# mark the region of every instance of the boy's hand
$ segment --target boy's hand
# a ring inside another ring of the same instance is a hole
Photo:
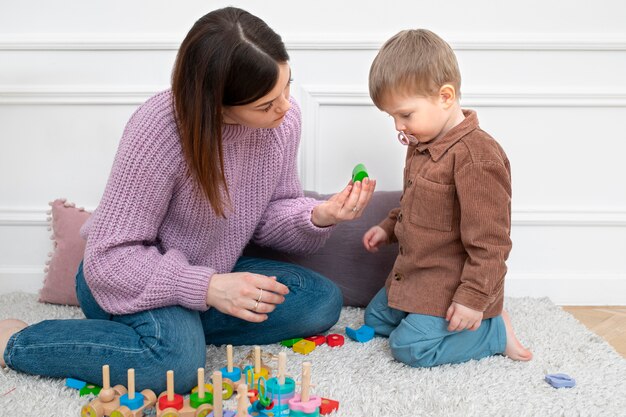
[[[477,311],[470,308],[454,302],[453,301],[447,311],[446,320],[449,321],[448,331],[461,331],[466,329],[474,331],[480,327],[483,316],[483,312]]]
[[[389,242],[389,237],[385,230],[378,226],[373,226],[364,234],[363,239],[363,243],[365,247],[368,251],[373,253],[378,251],[378,247]]]

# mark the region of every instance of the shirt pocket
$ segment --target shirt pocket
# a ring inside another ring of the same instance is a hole
[[[412,195],[411,207],[409,215],[409,219],[411,223],[425,228],[443,231],[452,231],[454,203],[456,190],[454,185],[441,184],[433,182],[418,176],[413,179],[412,187],[414,187]]]

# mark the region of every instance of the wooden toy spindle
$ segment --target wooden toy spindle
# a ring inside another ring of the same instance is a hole
[[[238,392],[237,397],[237,412],[236,417],[247,417],[248,415],[247,409],[248,397],[248,388],[247,384],[239,384],[237,391]]]
[[[102,388],[106,390],[111,388],[110,385],[110,372],[109,365],[104,365],[102,368],[103,382],[103,386]]]
[[[128,380],[128,398],[132,401],[135,397],[135,375],[134,370],[135,369],[131,368],[127,370]]]
[[[234,372],[233,371],[233,346],[231,345],[227,345],[227,371],[230,373]]]
[[[222,379],[222,375],[220,371],[215,371],[212,378],[213,384],[213,413],[214,417],[223,417],[223,404]]]
[[[278,381],[280,385],[284,385],[285,384],[286,364],[286,353],[281,351],[278,355]]]
[[[301,389],[301,402],[308,402],[310,398],[311,366],[311,362],[303,362],[302,374]]]
[[[111,402],[115,397],[115,391],[111,388],[110,383],[110,372],[109,365],[103,365],[102,370],[103,382],[103,386],[98,396],[101,401],[105,403]]]
[[[260,346],[254,346],[254,371],[255,375],[259,375],[261,371],[261,351]]]
[[[167,386],[167,400],[169,401],[173,401],[174,399],[174,374],[173,370],[169,370],[168,372],[167,370],[167,378],[166,382]]]
[[[205,375],[204,368],[198,368],[198,398],[203,399],[204,399],[205,395],[205,381],[204,383]]]

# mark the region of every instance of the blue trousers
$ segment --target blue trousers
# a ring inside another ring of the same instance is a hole
[[[474,331],[467,330],[451,332],[447,330],[448,322],[442,317],[408,313],[389,307],[386,290],[382,288],[375,296],[366,308],[365,315],[365,324],[373,328],[378,335],[388,337],[391,351],[395,359],[413,367],[431,367],[443,364],[461,363],[473,359],[479,359],[504,352],[506,345],[506,332],[502,316],[483,320],[480,327]]]
[[[81,265],[76,277],[77,295],[82,309],[87,319],[48,320],[29,326],[11,337],[4,354],[5,363],[15,371],[51,377],[70,377],[95,383],[102,381],[102,365],[110,364],[111,384],[127,384],[127,369],[135,368],[136,387],[149,388],[159,393],[166,389],[166,371],[172,369],[175,373],[175,391],[182,393],[188,392],[197,384],[197,369],[206,365],[206,344],[250,345],[275,343],[285,339],[308,336],[324,332],[337,322],[342,306],[342,296],[338,287],[330,280],[310,270],[291,264],[262,259],[242,257],[238,261],[232,272],[249,272],[277,277],[278,281],[288,286],[290,292],[263,323],[252,323],[221,313],[214,308],[204,312],[193,311],[179,306],[172,306],[125,315],[112,315],[103,310],[94,299],[85,281]]]

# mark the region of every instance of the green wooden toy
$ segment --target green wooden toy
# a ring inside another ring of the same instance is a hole
[[[357,164],[354,168],[352,172],[352,182],[354,183],[358,181],[362,181],[365,178],[369,177],[366,168],[364,164]]]
[[[280,344],[286,347],[288,347],[290,348],[296,343],[303,339],[304,338],[292,338],[294,339],[289,339],[281,341]]]

